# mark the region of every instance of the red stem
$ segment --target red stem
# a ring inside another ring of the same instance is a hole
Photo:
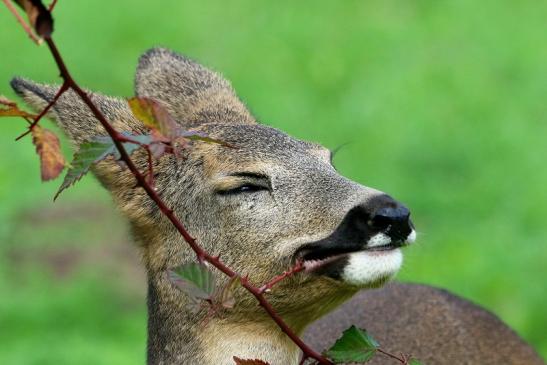
[[[381,348],[377,348],[377,350],[378,352],[383,354],[396,360],[403,364],[403,365],[408,364],[408,360],[403,356],[404,357],[399,357],[393,354],[383,350]]]
[[[22,138],[31,132],[33,129],[38,123],[53,106],[57,101],[62,94],[69,89],[69,85],[65,82],[64,82],[61,87],[56,94],[49,104],[34,118],[33,122],[29,125],[28,130],[16,138],[16,142]]]
[[[261,294],[262,294],[271,289],[274,285],[288,277],[293,275],[299,272],[304,270],[304,266],[302,261],[298,260],[294,266],[288,270],[283,272],[283,273],[275,277],[270,281],[262,286],[259,290]]]
[[[126,143],[132,143],[138,145],[146,150],[147,154],[148,170],[147,174],[148,176],[148,180],[149,184],[152,184],[153,180],[153,165],[152,152],[150,148],[150,144],[141,143],[141,142],[134,140],[123,135],[120,135],[119,141]]]
[[[51,12],[53,11],[56,4],[57,4],[57,0],[53,0],[51,4],[50,4],[48,9],[50,13]]]
[[[86,93],[74,80],[68,70],[52,38],[48,36],[44,38],[52,54],[66,85],[77,93],[105,129],[119,152],[122,159],[136,179],[139,186],[143,188],[148,195],[155,203],[163,214],[168,218],[196,254],[198,261],[206,261],[210,263],[226,275],[230,277],[240,276],[237,273],[225,265],[216,257],[211,256],[198,245],[194,238],[190,235],[171,209],[166,205],[157,193],[146,180],[143,174],[138,170],[125,149],[122,142],[125,137],[115,130],[102,113],[94,104]],[[320,364],[326,364],[330,365],[333,363],[327,359],[304,343],[298,336],[283,320],[265,298],[261,289],[254,286],[249,282],[247,278],[240,278],[242,286],[250,292],[283,332],[303,351],[304,357],[314,359]]]

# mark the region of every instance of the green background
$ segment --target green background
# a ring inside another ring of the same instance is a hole
[[[302,139],[317,141],[332,149],[347,142],[333,162],[342,173],[358,182],[387,191],[410,207],[420,235],[417,244],[406,250],[406,262],[399,279],[428,283],[447,288],[496,312],[546,357],[547,199],[547,71],[547,1],[384,1],[160,1],[60,1],[55,12],[57,42],[77,80],[84,86],[112,95],[131,96],[133,75],[138,55],[151,46],[162,45],[184,53],[226,74],[260,120]],[[122,222],[116,214],[106,192],[90,177],[51,203],[60,181],[43,184],[39,181],[38,162],[29,138],[16,144],[13,139],[25,129],[23,120],[1,119],[0,132],[0,364],[140,364],[145,360],[145,278]],[[0,11],[0,94],[15,98],[7,83],[16,74],[47,82],[60,82],[47,48],[33,45],[3,6]]]

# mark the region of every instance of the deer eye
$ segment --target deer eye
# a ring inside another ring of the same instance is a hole
[[[262,191],[268,191],[269,187],[260,184],[250,183],[246,183],[239,186],[226,190],[219,191],[217,192],[221,195],[227,195],[244,194],[257,192]]]
[[[272,191],[271,179],[266,175],[261,173],[241,171],[243,172],[236,172],[224,174],[221,178],[214,183],[215,192],[219,195],[227,196],[232,195],[251,194],[263,191]]]

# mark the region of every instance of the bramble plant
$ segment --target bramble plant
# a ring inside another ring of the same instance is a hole
[[[154,161],[168,153],[182,160],[195,141],[218,144],[226,148],[236,148],[224,141],[212,138],[205,134],[184,130],[162,105],[153,99],[136,97],[127,100],[130,109],[135,117],[146,127],[147,133],[135,134],[117,131],[112,124],[74,79],[68,69],[52,37],[54,27],[52,13],[57,1],[55,0],[47,7],[40,0],[3,0],[4,4],[14,15],[32,40],[38,44],[46,43],[58,67],[63,83],[53,98],[39,114],[33,114],[20,109],[16,103],[0,96],[0,117],[21,117],[28,122],[27,130],[16,139],[18,140],[30,134],[41,163],[41,177],[43,181],[55,179],[66,169],[66,175],[54,199],[82,178],[93,165],[107,159],[115,159],[124,168],[128,169],[133,175],[139,188],[143,189],[164,215],[168,218],[196,255],[196,262],[183,265],[168,272],[172,283],[185,292],[194,302],[197,307],[208,306],[210,316],[219,315],[236,305],[233,293],[240,286],[247,290],[258,302],[277,325],[302,351],[300,363],[335,364],[350,362],[364,363],[378,354],[384,355],[402,364],[420,364],[417,360],[405,355],[396,355],[386,351],[364,330],[353,326],[346,330],[331,348],[320,354],[307,345],[286,323],[268,301],[267,295],[280,281],[304,271],[304,266],[300,260],[292,267],[261,285],[252,284],[247,276],[237,272],[223,263],[220,257],[207,253],[188,232],[183,224],[155,189]],[[70,165],[66,162],[61,152],[59,139],[54,132],[39,125],[40,120],[47,114],[63,94],[70,90],[75,92],[101,124],[108,136],[96,136],[80,144]],[[147,168],[141,171],[130,157],[135,153],[146,153]],[[242,365],[263,365],[268,364],[261,359],[242,359],[233,356],[234,363]],[[214,267],[230,278],[225,285],[218,285],[210,266]],[[28,23],[15,8],[14,3],[20,6],[27,15]]]

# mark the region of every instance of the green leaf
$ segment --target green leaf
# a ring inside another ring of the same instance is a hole
[[[70,169],[68,170],[63,182],[53,199],[56,200],[60,193],[81,179],[89,170],[92,164],[103,160],[112,154],[116,158],[120,157],[119,153],[116,148],[111,138],[107,136],[97,136],[89,141],[81,143],[78,152],[75,153]],[[141,143],[149,143],[151,136],[143,135],[131,135],[124,132],[124,136],[135,140]],[[127,142],[122,144],[129,155],[141,146],[137,144]]]
[[[343,334],[330,349],[326,351],[325,355],[332,359],[335,363],[354,362],[365,362],[369,360],[374,356],[379,345],[364,329],[360,329],[354,326],[352,326],[343,333]]]
[[[174,284],[193,298],[203,300],[211,298],[212,295],[215,289],[215,282],[213,274],[205,265],[197,263],[187,263],[169,271],[169,278]]]

